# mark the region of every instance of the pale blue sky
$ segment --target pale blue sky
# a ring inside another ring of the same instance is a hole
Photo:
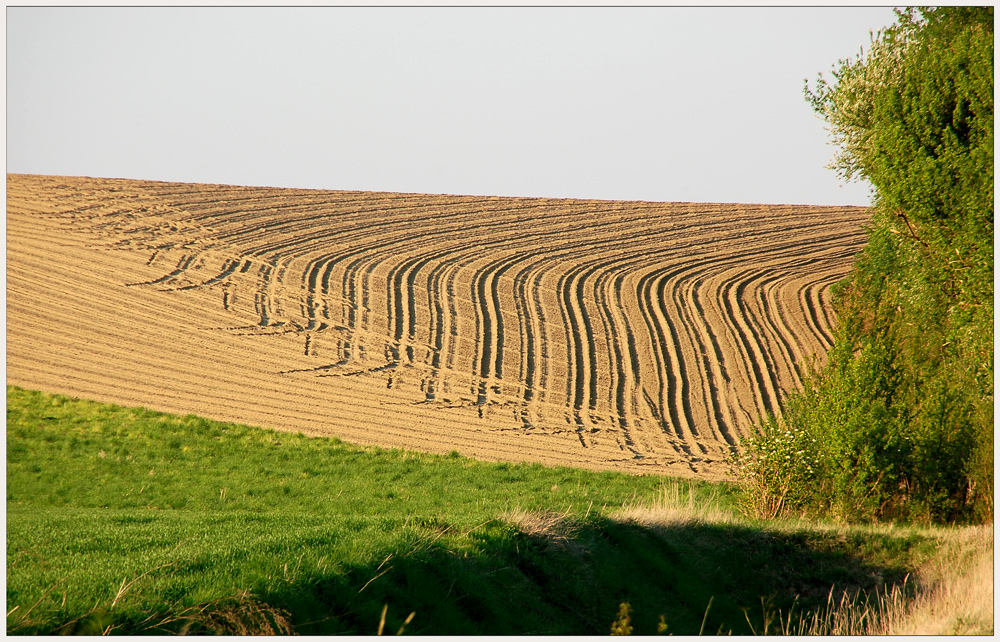
[[[773,8],[77,8],[7,7],[7,171],[270,186],[433,193],[755,203],[868,204],[868,185],[842,183],[826,166],[833,154],[824,125],[803,100],[802,83],[869,44],[869,32],[895,21],[889,7]]]

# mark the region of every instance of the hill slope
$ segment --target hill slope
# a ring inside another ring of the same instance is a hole
[[[846,273],[864,241],[865,208],[627,202],[448,196],[260,188],[8,174],[7,249],[7,383],[113,402],[341,438],[360,443],[462,454],[481,458],[714,477],[728,449],[759,414],[777,409],[780,392],[799,385],[794,365],[830,346],[829,287]]]

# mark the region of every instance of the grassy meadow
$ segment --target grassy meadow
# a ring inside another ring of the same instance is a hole
[[[480,462],[461,458],[355,446],[336,441],[67,398],[7,386],[7,632],[12,634],[103,633],[498,634],[608,634],[612,627],[637,634],[757,633],[806,628],[812,632],[837,631],[836,614],[855,613],[865,627],[877,620],[870,610],[892,596],[904,614],[933,588],[947,592],[947,568],[979,569],[986,535],[992,564],[992,532],[891,526],[839,526],[832,523],[748,520],[736,514],[729,486],[526,464]],[[942,623],[943,632],[992,631],[992,580],[989,576],[989,624],[974,618]]]

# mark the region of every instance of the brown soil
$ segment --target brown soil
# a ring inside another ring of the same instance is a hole
[[[504,460],[718,478],[728,449],[763,412],[776,411],[782,392],[800,385],[795,369],[831,342],[830,286],[847,273],[864,240],[865,208],[595,201],[300,190],[8,174],[7,199],[7,383],[115,403],[341,438],[347,441]]]

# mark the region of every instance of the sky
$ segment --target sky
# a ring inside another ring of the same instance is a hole
[[[7,172],[323,189],[663,201],[867,205],[871,201],[867,183],[844,183],[828,165],[835,151],[825,124],[804,101],[803,84],[869,45],[871,32],[895,22],[891,7],[631,7],[297,7],[7,7],[6,12],[6,114]]]

